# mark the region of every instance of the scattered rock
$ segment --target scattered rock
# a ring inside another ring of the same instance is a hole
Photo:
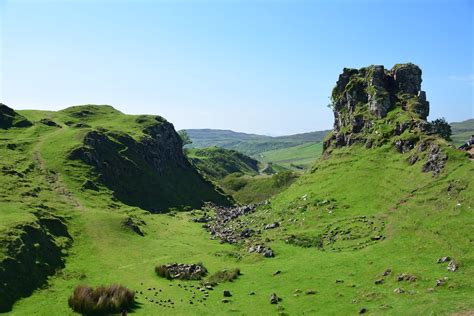
[[[278,304],[278,303],[281,299],[274,293],[270,296],[270,304]]]
[[[441,286],[445,285],[446,281],[443,279],[439,279],[437,280],[436,281],[436,286]]]
[[[251,253],[257,253],[261,254],[265,257],[274,257],[274,254],[272,249],[268,247],[266,247],[262,245],[255,245],[257,246],[253,246],[249,247],[248,252]]]
[[[438,263],[445,263],[451,261],[451,258],[449,256],[446,256],[439,258],[437,262]]]
[[[312,289],[309,289],[305,291],[305,294],[308,295],[313,295],[317,293],[316,290]]]
[[[374,282],[376,285],[379,285],[384,283],[384,279],[379,279]]]
[[[278,270],[276,271],[271,275],[275,276],[280,274],[281,272],[282,271]]]
[[[391,274],[392,270],[389,268],[390,269],[386,269],[383,274],[383,276],[389,276]]]
[[[170,264],[163,265],[155,267],[155,270],[158,275],[170,279],[194,280],[198,280],[207,275],[207,269],[201,264],[191,264],[174,263]],[[169,285],[172,286],[171,282]]]
[[[427,157],[427,159],[425,163],[422,168],[423,173],[424,172],[432,172],[433,176],[438,176],[444,167],[445,163],[448,158],[447,156],[441,149],[437,144],[431,144]]]
[[[397,294],[401,294],[405,292],[405,290],[401,288],[395,288],[393,292]]]
[[[397,277],[397,281],[408,281],[413,282],[417,281],[417,277],[416,276],[411,274],[403,273],[404,274],[399,274]]]
[[[231,301],[228,299],[222,299],[221,302],[224,303],[228,303]]]
[[[265,225],[264,229],[267,230],[276,228],[280,226],[280,223],[279,222],[275,222],[270,224]]]
[[[369,310],[366,308],[362,308],[359,310],[359,314],[364,314]]]
[[[254,296],[252,295],[256,295],[256,293],[252,291],[252,292],[249,293],[249,295]]]
[[[344,283],[344,280],[337,279],[336,282],[337,283]]]
[[[458,268],[458,264],[453,260],[451,260],[448,265],[447,268],[447,270],[451,272],[455,272]]]
[[[232,295],[230,291],[228,290],[224,290],[223,293],[224,297],[231,297]]]
[[[239,221],[234,221],[239,217],[253,212],[261,205],[265,203],[261,203],[257,204],[251,204],[243,206],[227,207],[208,205],[208,207],[212,207],[216,214],[215,218],[201,219],[209,222],[203,226],[211,235],[211,239],[219,238],[222,243],[228,243],[233,244],[244,239],[246,239],[258,233],[250,228],[245,224]]]

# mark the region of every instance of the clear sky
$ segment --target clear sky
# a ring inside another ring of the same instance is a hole
[[[59,109],[78,104],[109,104],[126,113],[160,114],[175,124],[175,128],[216,128],[273,135],[279,135],[332,128],[332,112],[327,108],[330,93],[343,67],[360,67],[381,63],[390,69],[395,63],[414,62],[423,69],[423,87],[431,104],[430,119],[445,117],[452,122],[474,117],[473,1],[466,0],[426,1],[353,0],[333,1],[225,1],[104,1],[10,1],[0,0],[0,75],[0,101],[16,109]]]

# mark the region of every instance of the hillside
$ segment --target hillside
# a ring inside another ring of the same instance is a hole
[[[211,147],[215,146],[239,151],[247,155],[253,156],[259,153],[272,150],[296,146],[299,145],[309,143],[321,142],[328,131],[322,131],[285,136],[275,137],[243,133],[226,130],[200,129],[186,129],[187,132],[193,143],[189,147],[200,148]]]
[[[452,142],[458,146],[463,144],[472,136],[470,135],[474,135],[474,119],[470,119],[462,122],[456,122],[450,123],[452,130]]]
[[[194,148],[187,148],[185,151],[188,158],[193,165],[206,177],[213,180],[226,193],[232,196],[236,202],[245,204],[262,202],[287,188],[296,178],[296,175],[280,166],[276,166],[270,163],[262,163],[237,151],[215,147],[198,149]]]
[[[250,175],[259,175],[259,163],[258,161],[239,152],[232,150],[228,150],[217,147],[211,147],[209,148],[187,148],[186,153],[187,157],[194,166],[208,177],[215,180],[222,179],[232,173],[240,173]]]
[[[0,211],[0,311],[15,315],[74,315],[67,302],[76,286],[83,284],[91,286],[121,284],[134,291],[136,302],[129,311],[132,315],[425,315],[469,315],[474,309],[474,245],[474,162],[465,154],[430,132],[426,120],[429,110],[426,94],[421,90],[422,70],[414,64],[399,64],[390,69],[379,66],[343,70],[333,91],[334,130],[325,137],[322,155],[309,171],[295,180],[290,173],[279,172],[283,177],[263,177],[279,192],[267,202],[235,207],[223,207],[230,202],[198,173],[183,155],[180,140],[170,123],[157,116],[128,116],[106,106],[76,107],[57,112],[23,111],[16,113],[32,124],[0,130]],[[208,151],[191,150],[189,158],[218,159],[219,167],[208,171],[218,177],[226,174],[225,159],[236,160],[239,168],[251,173],[254,162],[233,152],[212,149]],[[204,266],[208,273],[200,280],[161,277],[156,268],[173,263]],[[248,176],[232,173],[223,177],[239,187]],[[253,198],[261,187],[243,183]]]
[[[310,143],[289,147],[263,152],[254,157],[264,162],[270,163],[282,166],[288,169],[299,171],[305,170],[309,168],[318,160],[322,153],[322,143],[318,142],[319,143]]]

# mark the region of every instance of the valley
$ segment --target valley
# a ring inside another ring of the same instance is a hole
[[[333,92],[334,130],[293,136],[261,139],[255,135],[246,136],[250,143],[236,142],[233,132],[222,143],[198,141],[193,131],[187,130],[194,144],[208,148],[185,148],[173,125],[160,116],[124,114],[108,105],[87,105],[70,107],[60,111],[14,110],[0,104],[0,312],[10,315],[75,315],[68,301],[77,286],[123,285],[134,293],[134,305],[126,308],[132,315],[276,315],[352,315],[356,314],[393,315],[467,315],[474,310],[474,235],[474,165],[467,154],[432,132],[427,121],[429,104],[421,87],[421,69],[413,64],[399,64],[390,69],[378,66],[342,70]],[[206,270],[199,279],[169,278],[158,267],[174,263],[203,266]]]

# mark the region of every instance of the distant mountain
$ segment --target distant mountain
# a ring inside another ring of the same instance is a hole
[[[292,135],[275,137],[237,132],[229,130],[207,129],[188,129],[186,130],[193,143],[187,147],[196,148],[202,148],[215,146],[239,151],[248,155],[254,155],[263,152],[278,149],[297,146],[298,145],[309,143],[321,142],[328,131],[319,131]]]
[[[455,144],[461,144],[465,142],[466,142],[466,140],[470,138],[470,136],[474,134],[474,119],[470,119],[460,122],[456,122],[450,123],[452,130],[453,134],[452,135],[452,139]]]

